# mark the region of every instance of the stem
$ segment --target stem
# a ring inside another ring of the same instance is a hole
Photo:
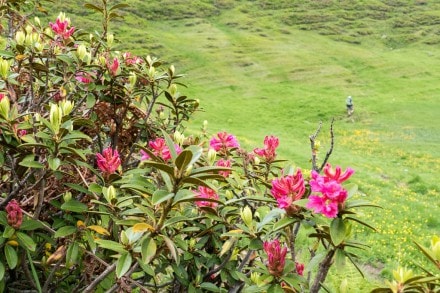
[[[300,222],[295,222],[295,224],[291,227],[291,231],[289,231],[289,243],[291,254],[292,261],[295,262],[296,256],[295,247],[295,243],[297,235],[299,231],[300,226]]]
[[[315,144],[316,138],[318,135],[322,127],[322,121],[320,121],[319,125],[315,133],[309,136],[311,146],[312,154],[311,163],[312,161],[312,170],[317,171],[319,171],[319,169],[317,166],[317,161],[316,163],[317,155],[315,148]]]
[[[89,293],[93,292],[94,288],[105,278],[116,269],[116,262],[111,265],[103,272],[91,283],[84,289],[83,293]]]
[[[335,254],[336,249],[331,249],[327,254],[323,261],[320,263],[318,271],[313,284],[310,290],[310,293],[318,293],[322,283],[325,281],[327,275],[332,263],[334,254]]]
[[[334,145],[334,133],[333,129],[334,119],[333,117],[330,127],[330,131],[331,141],[330,149],[327,152],[323,162],[322,162],[321,166],[318,171],[320,173],[326,164],[329,158],[332,153]]]

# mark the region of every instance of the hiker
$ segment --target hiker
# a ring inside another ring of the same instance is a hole
[[[351,116],[352,115],[354,111],[354,107],[353,100],[351,96],[348,96],[346,100],[346,104],[347,112],[348,116]]]

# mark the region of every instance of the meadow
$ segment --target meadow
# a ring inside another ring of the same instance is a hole
[[[188,87],[178,89],[183,93],[198,99],[203,108],[188,125],[188,134],[200,131],[203,121],[207,119],[210,134],[222,130],[235,134],[243,147],[249,148],[261,145],[265,135],[272,134],[280,138],[279,156],[296,166],[311,167],[309,137],[322,121],[320,159],[324,157],[330,143],[329,127],[334,118],[335,146],[330,161],[334,164],[354,168],[357,172],[351,181],[359,185],[362,194],[383,208],[368,210],[365,215],[367,221],[377,228],[377,232],[362,230],[359,237],[370,245],[371,249],[362,253],[362,261],[370,283],[375,283],[377,278],[388,277],[397,265],[411,266],[421,258],[413,243],[414,239],[427,245],[431,236],[440,233],[440,187],[437,177],[440,170],[440,118],[438,114],[440,107],[440,48],[440,4],[422,1],[318,1],[192,1],[191,5],[184,1],[131,1],[124,11],[124,19],[114,23],[110,28],[122,36],[118,45],[121,51],[132,51],[138,54],[151,54],[175,65],[178,71],[185,74],[183,81]],[[66,12],[74,24],[93,32],[95,14],[85,11],[80,1],[55,1],[52,17],[60,11]],[[354,97],[355,111],[352,117],[347,117],[345,110],[345,98],[349,95]],[[352,267],[347,267],[350,276],[359,277]],[[335,272],[330,278],[337,283],[338,276]]]

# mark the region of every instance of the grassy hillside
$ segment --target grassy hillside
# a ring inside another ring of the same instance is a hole
[[[335,147],[331,162],[353,167],[357,172],[353,179],[370,200],[382,206],[383,210],[371,210],[365,215],[378,229],[378,233],[363,231],[362,236],[373,247],[362,258],[375,273],[384,268],[382,274],[386,276],[397,263],[409,265],[413,259],[419,260],[412,239],[427,244],[431,235],[440,231],[440,186],[437,179],[440,162],[440,118],[438,114],[440,107],[440,48],[440,2],[422,0],[410,1],[388,0],[349,1],[316,0],[300,1],[235,1],[231,0],[203,1],[150,1],[130,0],[131,7],[125,10],[125,19],[112,24],[112,29],[120,39],[119,48],[141,54],[152,54],[176,65],[177,69],[186,74],[185,83],[190,87],[179,90],[200,100],[205,110],[197,114],[194,121],[188,125],[190,132],[198,131],[204,119],[208,120],[210,131],[226,130],[237,135],[244,146],[260,146],[266,134],[275,134],[281,138],[280,155],[301,166],[309,166],[308,136],[315,131],[320,120],[324,122],[321,140],[323,157],[329,143],[328,130],[331,119],[335,118]],[[73,24],[91,32],[99,28],[96,14],[83,10],[81,1],[65,0],[56,2],[52,17],[62,10],[70,16]],[[354,96],[355,114],[351,119],[345,116],[345,98],[348,94]]]

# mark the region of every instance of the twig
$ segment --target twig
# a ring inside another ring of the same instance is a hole
[[[321,166],[318,171],[319,172],[323,171],[322,170],[325,166],[329,158],[332,153],[334,145],[334,134],[333,127],[335,119],[333,118],[331,122],[330,128],[331,144],[329,149],[327,152],[323,162],[322,162]]]
[[[83,182],[88,189],[89,185],[85,179],[81,172],[76,165],[72,165],[78,173],[80,176]],[[93,198],[97,200],[99,199],[99,195],[98,197],[95,193],[92,192],[92,195],[95,197]]]
[[[61,258],[60,258],[52,269],[49,275],[46,280],[42,289],[42,292],[48,292],[48,289],[51,282],[55,273],[59,267],[61,263],[64,259],[63,257]]]
[[[29,177],[35,173],[37,171],[34,169],[25,176],[17,185],[9,194],[0,204],[0,209],[7,205],[7,203],[11,200],[21,191],[22,191],[21,189],[26,182],[28,181]]]
[[[316,136],[317,137],[322,127],[322,121],[320,121],[319,125],[314,134],[310,135],[309,137],[311,146],[312,154],[312,159],[311,157],[312,165],[312,170],[319,171],[316,161],[317,155],[315,147]]]
[[[218,272],[224,268],[229,261],[233,251],[232,246],[225,258],[221,264],[204,275],[203,279],[209,278],[212,275]]]
[[[94,288],[104,279],[112,272],[116,269],[116,262],[111,265],[103,272],[91,283],[84,289],[83,293],[89,293],[93,292]]]
[[[325,281],[327,275],[332,263],[333,259],[333,257],[336,251],[335,249],[331,249],[327,254],[323,261],[320,263],[318,271],[313,284],[310,290],[310,293],[318,293],[322,283]]]

